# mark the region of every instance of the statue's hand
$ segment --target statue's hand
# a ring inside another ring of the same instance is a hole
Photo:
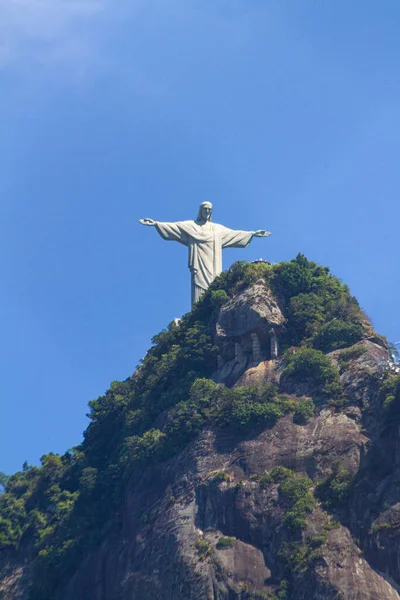
[[[267,237],[271,235],[271,232],[264,230],[257,230],[254,234],[254,236],[259,237]]]
[[[144,225],[148,226],[152,226],[156,225],[156,221],[152,220],[154,219],[147,218],[143,218],[145,219],[140,219],[139,222]]]

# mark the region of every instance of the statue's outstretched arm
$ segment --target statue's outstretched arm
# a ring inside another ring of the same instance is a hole
[[[264,230],[258,230],[254,232],[254,236],[257,237],[267,237],[271,235],[271,232]]]
[[[186,246],[188,245],[188,236],[185,230],[179,222],[173,223],[156,221],[152,219],[148,218],[143,218],[145,219],[140,219],[140,223],[147,226],[154,226],[160,235],[164,240],[171,241],[176,241]]]
[[[223,248],[244,248],[248,246],[254,237],[267,237],[271,233],[264,230],[248,231],[234,230],[221,226],[221,239]]]

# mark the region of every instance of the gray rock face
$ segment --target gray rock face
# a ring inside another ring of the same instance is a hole
[[[280,328],[285,324],[285,319],[279,306],[269,287],[263,280],[259,280],[256,284],[240,293],[222,306],[216,328],[217,338],[221,339],[230,338],[236,338],[253,333],[258,333],[261,338],[267,335],[270,327]]]
[[[354,421],[344,415],[331,415],[325,410],[306,426],[295,425],[288,415],[272,429],[264,430],[252,439],[240,439],[228,432],[205,431],[198,440],[178,456],[155,469],[146,471],[139,481],[133,482],[127,492],[122,518],[119,527],[85,563],[71,581],[62,600],[83,600],[89,597],[94,600],[132,599],[217,600],[236,598],[245,589],[249,594],[273,592],[284,571],[278,553],[285,539],[282,510],[278,502],[278,486],[271,485],[264,489],[250,476],[283,464],[318,481],[328,477],[338,459],[353,473],[357,472],[368,442]],[[328,532],[320,561],[305,577],[299,576],[293,600],[333,599],[358,600],[399,599],[398,591],[362,556],[361,550],[347,528],[343,526]],[[307,530],[313,536],[321,534],[329,518],[319,507],[310,518]],[[233,537],[232,546],[225,549],[217,548],[221,536]],[[227,474],[227,481],[218,484],[212,479],[219,470]]]
[[[269,287],[264,281],[260,280],[256,284],[240,293],[233,298],[222,307],[215,326],[215,341],[220,349],[220,359],[218,371],[214,374],[214,378],[217,382],[232,385],[237,382],[246,370],[271,360],[272,329],[278,338],[284,327],[285,321],[283,313]],[[268,370],[267,380],[276,380],[270,365],[266,370]],[[257,382],[261,382],[259,375]]]
[[[325,566],[317,568],[317,576],[324,580],[328,580],[338,593],[338,597],[348,600],[363,600],[368,597],[372,600],[390,599],[397,599],[399,595],[395,588],[380,574],[373,570],[366,560],[362,557],[359,549],[355,544],[348,530],[342,527],[329,533],[324,556]]]
[[[30,562],[32,558],[32,552],[29,551],[29,548],[20,548],[18,552],[10,551],[0,555],[0,600],[28,600],[28,587],[30,579]]]

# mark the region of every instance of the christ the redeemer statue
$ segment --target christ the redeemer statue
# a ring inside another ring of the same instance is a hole
[[[271,233],[264,230],[250,232],[230,229],[211,221],[212,213],[212,204],[204,201],[200,206],[197,221],[159,222],[148,218],[140,220],[143,225],[155,226],[162,238],[168,241],[177,241],[189,248],[189,268],[191,272],[192,286],[192,304],[198,300],[215,278],[222,270],[222,249],[231,247],[238,248],[246,248],[254,237],[267,237]]]

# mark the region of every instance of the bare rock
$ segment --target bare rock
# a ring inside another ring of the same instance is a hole
[[[31,574],[32,549],[22,544],[17,552],[13,550],[2,553],[0,549],[0,600],[28,600],[28,586]]]
[[[236,295],[221,308],[215,327],[215,341],[220,349],[220,361],[218,370],[213,377],[217,382],[226,384],[230,386],[235,384],[246,370],[257,366],[260,362],[274,358],[271,352],[272,336],[277,336],[277,344],[279,344],[279,335],[283,331],[285,320],[283,313],[269,286],[261,279],[251,287]]]
[[[240,337],[254,332],[262,334],[264,329],[274,327],[279,330],[285,323],[285,319],[276,299],[268,285],[262,279],[260,281],[235,296],[221,308],[220,313],[216,327],[216,334],[219,339]]]
[[[258,365],[247,368],[234,385],[236,386],[243,386],[266,385],[279,382],[280,372],[279,364],[275,361],[262,361]]]
[[[324,582],[327,580],[333,588],[337,590],[337,597],[349,600],[398,600],[400,596],[394,587],[380,574],[375,571],[362,556],[362,554],[346,528],[342,527],[329,532],[328,539],[323,555],[325,565],[317,569],[317,573],[321,576]]]

